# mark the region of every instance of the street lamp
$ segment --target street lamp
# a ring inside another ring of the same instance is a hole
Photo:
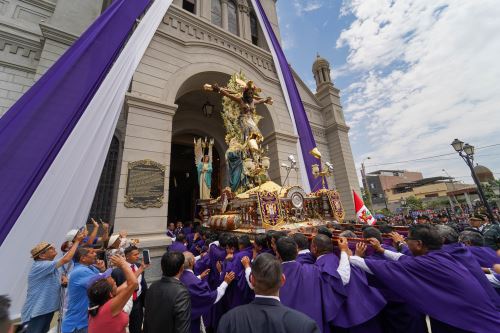
[[[485,196],[480,182],[475,172],[473,163],[474,159],[474,146],[465,143],[458,139],[455,139],[451,144],[454,149],[465,162],[471,171],[471,175],[477,187],[478,192],[480,199],[485,207],[490,220],[493,223],[497,223],[495,219],[490,206]]]
[[[361,171],[363,186],[364,186],[367,199],[367,205],[369,209],[372,209],[372,202],[371,195],[368,184],[366,176],[365,167],[364,162],[369,159],[371,159],[371,157],[367,157],[363,159],[361,163]]]

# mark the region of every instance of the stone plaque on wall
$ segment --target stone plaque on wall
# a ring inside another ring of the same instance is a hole
[[[149,207],[154,207],[158,208],[163,205],[164,191],[165,166],[151,160],[147,159],[128,163],[128,173],[125,200],[124,205],[129,208],[140,208],[145,209]]]

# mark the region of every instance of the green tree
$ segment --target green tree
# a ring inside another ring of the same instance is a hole
[[[440,199],[430,201],[425,203],[425,207],[429,209],[438,209],[442,208],[449,207],[449,201],[448,199],[444,199],[438,198]]]
[[[406,199],[406,205],[409,209],[414,210],[422,210],[424,209],[424,205],[422,199],[416,198],[415,196],[411,196],[407,198]]]
[[[488,183],[483,185],[483,188],[485,196],[487,201],[494,201],[498,199],[500,197],[494,192],[496,191],[498,192],[500,188],[500,180],[493,180]]]

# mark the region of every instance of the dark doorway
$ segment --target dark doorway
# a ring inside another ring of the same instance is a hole
[[[106,159],[100,178],[96,192],[93,201],[87,222],[90,222],[91,217],[97,220],[101,219],[105,222],[110,222],[112,216],[111,212],[112,208],[113,196],[115,184],[119,150],[119,142],[117,138],[113,137]]]
[[[196,206],[196,202],[199,197],[199,189],[197,172],[194,159],[194,150],[192,145],[177,144],[173,143],[172,146],[169,184],[168,213],[168,217],[169,221],[192,221],[197,215]],[[212,178],[211,197],[215,198],[219,196],[221,191],[220,184],[220,158],[217,150],[213,146],[213,167]]]

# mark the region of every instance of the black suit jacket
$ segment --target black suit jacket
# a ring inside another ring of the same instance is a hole
[[[114,268],[111,275],[112,277],[115,281],[117,285],[118,286],[119,286],[125,282],[126,282],[126,279],[124,274],[121,268]],[[145,279],[144,272],[140,275],[142,275],[141,284],[141,294],[138,299],[144,303],[146,293],[148,288],[147,283]],[[141,264],[136,264],[137,267],[141,266],[139,265]]]
[[[304,314],[283,305],[277,300],[273,299],[256,297],[250,304],[237,307],[228,312],[222,317],[217,330],[218,333],[229,333],[233,332],[244,333],[263,333],[267,332],[280,333],[320,333],[319,329],[315,321]]]
[[[146,299],[145,306],[144,333],[190,333],[191,309],[191,304],[190,295],[186,287],[178,280],[172,277],[162,277],[162,279],[153,283],[148,289]]]

